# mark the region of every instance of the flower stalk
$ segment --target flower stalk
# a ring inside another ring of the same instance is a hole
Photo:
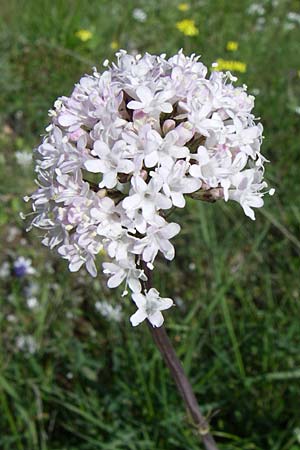
[[[196,427],[198,432],[201,437],[205,450],[219,450],[214,439],[210,432],[210,427],[208,422],[201,412],[197,400],[190,383],[185,373],[182,365],[179,359],[163,325],[160,327],[153,327],[148,320],[148,325],[154,342],[161,354],[175,382],[177,389],[181,396],[188,412]],[[143,261],[141,265],[147,277],[147,281],[144,282],[144,288],[150,290],[152,286],[152,272]]]

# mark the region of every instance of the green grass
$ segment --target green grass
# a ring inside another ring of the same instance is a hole
[[[122,322],[107,321],[95,308],[96,300],[106,299],[114,304],[119,303],[119,293],[108,290],[102,276],[95,281],[83,273],[70,275],[65,264],[40,244],[38,231],[27,234],[18,212],[27,210],[21,196],[33,190],[33,169],[18,166],[14,155],[17,150],[29,150],[38,143],[47,121],[47,111],[58,96],[69,94],[75,82],[95,64],[99,69],[104,58],[113,58],[112,40],[125,49],[173,54],[181,46],[187,52],[201,53],[207,66],[218,58],[239,60],[247,63],[247,72],[239,75],[239,83],[247,83],[250,92],[259,90],[255,110],[265,126],[264,154],[270,161],[265,175],[277,192],[257,214],[256,222],[249,222],[238,205],[219,203],[213,205],[190,201],[186,209],[177,213],[176,218],[182,225],[182,233],[174,239],[178,257],[171,263],[159,262],[155,281],[163,293],[176,299],[179,305],[167,314],[166,325],[194,388],[204,413],[211,418],[214,433],[222,450],[300,450],[299,400],[300,396],[300,246],[299,115],[294,111],[300,104],[300,28],[286,29],[288,11],[300,12],[299,1],[279,0],[276,7],[269,1],[262,2],[266,11],[261,31],[256,29],[258,16],[246,13],[251,1],[202,0],[189,2],[190,10],[180,13],[176,1],[35,0],[1,1],[0,36],[0,121],[0,177],[0,252],[2,261],[11,264],[18,255],[30,257],[38,273],[25,279],[17,279],[11,274],[0,280],[0,450],[195,450],[200,448],[199,440],[144,324],[134,330],[127,321],[134,308],[124,299]],[[200,34],[192,38],[183,36],[174,25],[182,18],[193,18]],[[19,349],[21,336],[32,336],[38,347],[34,353]],[[26,304],[26,291],[35,288],[39,306],[32,310]],[[92,39],[83,44],[74,34],[83,27],[92,31]],[[145,24],[133,19],[132,12],[138,6],[148,14]],[[233,54],[225,49],[228,40],[238,41],[240,47]]]

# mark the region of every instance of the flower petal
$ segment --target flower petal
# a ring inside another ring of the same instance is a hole
[[[86,169],[90,172],[95,173],[99,173],[99,172],[103,173],[106,172],[107,168],[107,165],[105,161],[102,161],[98,159],[91,159],[86,161],[85,161],[84,165]]]
[[[163,322],[164,322],[164,318],[161,312],[160,311],[156,311],[156,312],[148,316],[148,320],[149,320],[153,327],[158,327],[162,326]]]
[[[132,210],[136,209],[141,205],[142,201],[141,196],[138,194],[134,194],[127,197],[123,200],[122,205],[125,209]]]
[[[140,309],[139,309],[130,317],[130,321],[132,325],[132,326],[136,326],[140,324],[142,322],[147,318],[147,316],[146,312]]]
[[[146,299],[144,295],[140,293],[135,293],[133,294],[132,295],[132,299],[138,308],[143,308],[146,304]]]
[[[114,288],[120,285],[125,278],[126,277],[126,273],[124,271],[120,270],[108,279],[107,286],[110,288]]]

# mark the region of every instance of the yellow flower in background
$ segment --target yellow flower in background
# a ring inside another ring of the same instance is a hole
[[[299,69],[297,73],[299,78],[300,78],[300,71]]]
[[[247,69],[247,64],[243,62],[239,61],[231,60],[217,59],[217,61],[216,62],[212,64],[212,70],[222,71],[226,70],[234,72],[234,71],[238,72],[245,73]]]
[[[185,19],[176,23],[176,28],[185,35],[188,36],[195,36],[199,34],[199,31],[195,24],[195,21],[191,19]]]
[[[118,49],[119,48],[119,44],[117,40],[113,40],[110,45],[111,49],[114,50]]]
[[[93,35],[93,34],[90,30],[84,29],[79,29],[75,34],[75,36],[79,38],[82,42],[85,42],[91,39]]]
[[[234,52],[234,51],[238,50],[238,42],[234,41],[228,41],[226,47],[227,50],[230,51]]]
[[[190,5],[187,3],[180,3],[178,6],[178,10],[184,12],[189,10],[190,9]]]

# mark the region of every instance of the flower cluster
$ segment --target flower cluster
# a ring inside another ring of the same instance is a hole
[[[207,69],[195,55],[185,56],[182,51],[167,60],[166,55],[155,56],[148,54],[132,56],[122,50],[117,53],[117,63],[104,62],[105,72],[83,76],[69,97],[61,97],[55,103],[55,109],[50,111],[51,121],[43,141],[35,152],[38,189],[30,196],[35,214],[31,225],[46,230],[42,243],[52,248],[57,247],[59,255],[68,260],[70,272],[78,271],[84,264],[92,277],[97,275],[95,259],[97,254],[104,251],[110,260],[103,263],[103,271],[108,277],[108,288],[114,288],[125,282],[125,295],[130,288],[138,310],[130,319],[135,326],[147,317],[154,327],[163,323],[161,311],[173,305],[172,299],[162,299],[156,289],[146,289],[147,276],[153,270],[156,257],[160,253],[168,260],[173,260],[175,252],[171,239],[179,233],[181,227],[176,223],[166,221],[166,213],[175,207],[184,208],[187,195],[194,196],[216,192],[218,197],[239,202],[247,216],[254,220],[253,208],[262,207],[266,184],[263,180],[265,158],[261,155],[262,125],[255,122],[251,111],[254,105],[254,98],[246,93],[246,86],[234,87],[231,73],[214,72],[207,77]]]

